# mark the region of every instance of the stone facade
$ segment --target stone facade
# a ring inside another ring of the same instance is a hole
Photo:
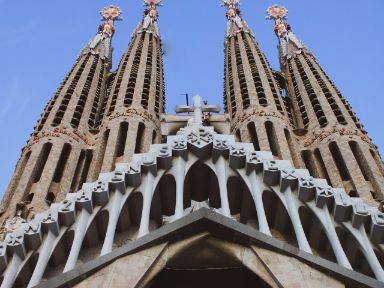
[[[0,250],[1,287],[162,287],[167,277],[177,282],[190,275],[198,286],[200,277],[217,276],[226,288],[234,279],[268,287],[381,287],[384,280],[384,211],[378,202],[383,200],[384,166],[377,150],[348,103],[322,69],[313,55],[296,36],[286,22],[286,9],[275,5],[268,9],[268,16],[276,22],[275,31],[279,41],[281,72],[273,71],[238,8],[239,0],[223,0],[227,10],[227,29],[224,55],[224,114],[212,115],[214,106],[201,103],[201,98],[197,96],[193,108],[180,106],[178,112],[194,110],[193,116],[164,114],[165,96],[161,43],[156,11],[161,0],[145,0],[146,10],[116,70],[111,72],[111,42],[121,11],[112,5],[101,11],[104,22],[96,35],[81,52],[75,64],[47,106],[21,156],[1,206],[2,240]]]

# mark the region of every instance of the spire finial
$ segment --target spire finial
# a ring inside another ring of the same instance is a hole
[[[286,20],[287,18],[288,10],[284,7],[277,4],[274,4],[267,9],[267,19],[272,20],[272,19],[276,20],[278,19],[282,20]]]
[[[110,57],[111,50],[110,49],[112,36],[114,35],[115,29],[114,22],[122,20],[121,16],[122,12],[120,8],[112,5],[103,8],[100,12],[100,14],[102,17],[102,21],[105,21],[99,27],[97,35],[92,39],[88,46],[92,54],[99,54],[101,58],[105,59]],[[101,43],[105,43],[102,46]],[[84,53],[88,53],[85,50]]]
[[[116,6],[111,5],[111,6],[104,7],[100,12],[101,17],[102,15],[102,20],[107,21],[109,20],[114,21],[119,21],[123,19],[119,16],[121,16],[122,12],[120,8]]]
[[[228,21],[227,28],[227,35],[225,36],[229,37],[234,35],[242,31],[243,31],[247,32],[245,26],[241,17],[241,12],[239,8],[238,7],[240,4],[240,0],[221,0],[223,1],[222,6],[227,6],[227,10],[226,15]]]
[[[162,6],[162,0],[144,0],[144,6],[145,4],[146,8],[144,11],[143,30],[149,30],[150,26],[154,26],[154,31],[157,36],[159,36],[159,29],[157,23],[158,15],[157,6]]]
[[[297,54],[300,54],[304,48],[305,48],[303,44],[296,36],[291,30],[291,26],[286,22],[287,18],[288,11],[285,7],[274,4],[267,9],[267,14],[266,19],[275,21],[274,31],[279,39],[280,43],[280,47],[282,55],[285,59],[283,60],[289,59]]]
[[[146,7],[144,14],[145,17],[148,16],[153,20],[151,21],[157,21],[158,15],[157,6],[161,6],[162,4],[162,0],[144,0],[144,4]]]

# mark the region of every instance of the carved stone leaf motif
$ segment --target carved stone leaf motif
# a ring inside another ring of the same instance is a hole
[[[245,147],[237,146],[231,146],[231,147],[230,151],[231,155],[241,157],[241,156],[245,156],[246,152],[244,148]]]
[[[331,187],[327,185],[323,186],[321,186],[317,188],[318,194],[325,197],[330,197],[334,195],[332,188],[333,187]]]
[[[270,161],[266,162],[266,170],[273,171],[278,171],[279,169],[278,165],[276,161]]]
[[[362,203],[363,202],[359,202],[355,204],[355,210],[356,214],[365,216],[370,214],[369,213],[369,212],[367,208],[366,204]]]
[[[10,234],[7,238],[7,245],[11,246],[15,246],[22,245],[23,243],[23,236],[19,234],[19,235],[14,234]]]
[[[82,202],[89,201],[90,199],[87,194],[83,189],[80,193],[81,194],[77,196],[76,200]]]
[[[306,178],[302,177],[300,179],[300,185],[303,187],[307,188],[311,188],[315,187],[315,183],[313,177]]]
[[[155,164],[155,157],[154,159],[153,155],[148,154],[146,155],[142,158],[142,161],[143,165],[151,165]]]
[[[158,156],[159,157],[165,158],[171,156],[170,150],[168,146],[167,145],[163,146],[159,151]]]
[[[42,222],[43,223],[47,223],[47,224],[56,222],[56,221],[53,216],[51,212],[49,212],[48,216],[43,219]]]
[[[127,174],[135,174],[140,173],[140,168],[139,164],[135,162],[132,162],[128,164],[126,171]]]
[[[347,196],[343,193],[339,193],[337,197],[337,198],[341,203],[344,206],[349,206],[350,204],[350,202]]]
[[[253,153],[250,153],[248,160],[248,162],[254,164],[258,164],[262,163],[262,159],[258,156],[256,152],[251,152]]]
[[[38,233],[40,229],[40,225],[39,223],[35,223],[31,222],[28,226],[25,231],[26,234],[34,234]]]
[[[224,139],[215,139],[214,144],[214,148],[220,150],[225,150],[229,148],[228,141]]]
[[[182,150],[187,148],[187,142],[183,139],[178,139],[174,141],[172,145],[172,148],[176,150]]]
[[[68,200],[64,200],[61,204],[60,209],[61,212],[69,212],[74,210],[74,203],[72,201]]]
[[[384,213],[376,213],[374,216],[377,224],[381,226],[384,226]]]
[[[203,146],[212,142],[213,140],[213,135],[208,131],[202,128],[198,132],[194,131],[193,131],[187,136],[187,140],[192,144],[199,146]]]
[[[122,172],[118,171],[115,171],[111,179],[114,182],[120,182],[124,180],[124,176]],[[103,190],[104,191],[99,191],[101,192],[105,191]]]
[[[106,189],[106,185],[103,181],[99,180],[100,181],[97,181],[96,185],[93,189],[93,191],[97,193],[104,192]]]
[[[284,179],[291,180],[295,180],[297,179],[296,172],[294,169],[289,169],[291,170],[285,169],[281,171],[281,177]]]

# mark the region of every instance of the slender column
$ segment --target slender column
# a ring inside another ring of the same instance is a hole
[[[18,255],[14,254],[11,261],[8,265],[6,270],[4,273],[4,279],[0,287],[3,288],[9,288],[14,287],[14,283],[16,279],[17,275],[18,272],[20,267],[23,262],[23,261]]]
[[[263,203],[262,197],[263,191],[259,188],[264,186],[264,183],[256,173],[254,170],[248,177],[251,185],[251,189],[256,208],[260,232],[261,232],[269,236],[272,236],[267,220]]]
[[[100,256],[110,253],[112,250],[117,224],[121,210],[121,204],[123,199],[123,195],[121,191],[117,190],[114,194],[113,199],[110,200],[111,205],[108,210],[109,210],[109,221],[108,226]]]
[[[218,160],[216,161],[215,166],[219,185],[221,202],[221,211],[223,215],[229,217],[231,216],[228,199],[227,182],[228,178],[227,175],[226,166],[226,162],[223,156],[220,156]]]
[[[86,209],[82,209],[79,216],[78,217],[78,221],[76,224],[74,239],[73,240],[71,249],[66,264],[64,268],[63,273],[67,272],[75,268],[76,264],[82,245],[85,236],[87,232],[87,228],[88,228],[91,217],[91,215]],[[93,213],[94,216],[96,214],[99,209],[95,209]]]
[[[379,281],[384,282],[384,271],[379,261],[376,256],[371,244],[370,240],[366,232],[364,225],[362,225],[357,229],[352,227],[351,223],[344,223],[344,226],[351,232],[353,236],[359,243],[359,244],[361,251],[364,255],[375,276]]]
[[[175,220],[180,219],[184,214],[184,187],[185,175],[186,163],[184,159],[180,156],[178,156],[175,161],[174,169],[175,173],[176,187],[176,199],[175,216]]]
[[[338,263],[348,269],[353,269],[345,253],[335,229],[335,224],[333,221],[328,209],[328,206],[326,205],[322,208],[317,208],[314,202],[309,202],[308,204],[311,208],[311,209],[322,224],[324,230],[327,236]]]
[[[144,197],[142,214],[139,232],[138,234],[138,238],[139,238],[149,233],[149,229],[150,211],[152,199],[154,188],[154,182],[155,178],[153,174],[151,173],[147,173],[144,181],[145,181]]]
[[[55,242],[56,238],[62,236],[63,232],[64,234],[64,229],[63,229],[60,234],[59,236],[55,235],[52,231],[49,230],[44,242],[39,251],[39,257],[30,281],[27,288],[32,287],[33,287],[39,284],[40,283],[45,271],[47,266],[54,247]]]
[[[298,208],[293,197],[291,188],[292,187],[288,186],[285,191],[283,191],[286,202],[288,213],[292,222],[296,236],[299,246],[300,249],[308,253],[312,254],[312,251],[307,239],[301,223],[300,218],[298,212]]]

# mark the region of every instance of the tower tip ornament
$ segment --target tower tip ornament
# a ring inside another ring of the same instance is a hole
[[[87,47],[93,55],[99,55],[103,59],[109,59],[111,56],[111,40],[115,32],[114,22],[122,20],[121,16],[122,12],[120,8],[116,6],[111,5],[103,8],[100,12],[101,17],[104,22],[99,26],[98,31],[96,35],[90,42]],[[88,53],[88,49],[85,49],[84,53]]]
[[[275,22],[274,30],[279,40],[280,44],[280,51],[283,58],[283,62],[301,53],[305,48],[304,44],[300,41],[292,31],[290,25],[286,22],[287,18],[288,11],[285,7],[274,4],[266,10],[267,14],[266,19],[269,20],[274,20]]]
[[[158,15],[157,6],[162,6],[162,0],[144,0],[144,4],[146,7],[145,11],[144,9],[143,31],[146,31],[150,32],[152,30],[149,28],[153,27],[153,33],[158,36],[160,35],[159,30],[158,23],[157,25]]]
[[[113,21],[120,21],[122,20],[121,16],[122,12],[120,8],[116,6],[111,5],[106,7],[104,7],[100,12],[101,17],[102,15],[102,20],[107,21],[110,19]]]
[[[227,28],[226,37],[228,38],[235,35],[241,31],[248,32],[246,25],[241,16],[241,12],[239,8],[238,7],[240,4],[240,0],[223,0],[222,5],[223,6],[227,6],[227,10],[226,15],[228,21],[227,24]]]

